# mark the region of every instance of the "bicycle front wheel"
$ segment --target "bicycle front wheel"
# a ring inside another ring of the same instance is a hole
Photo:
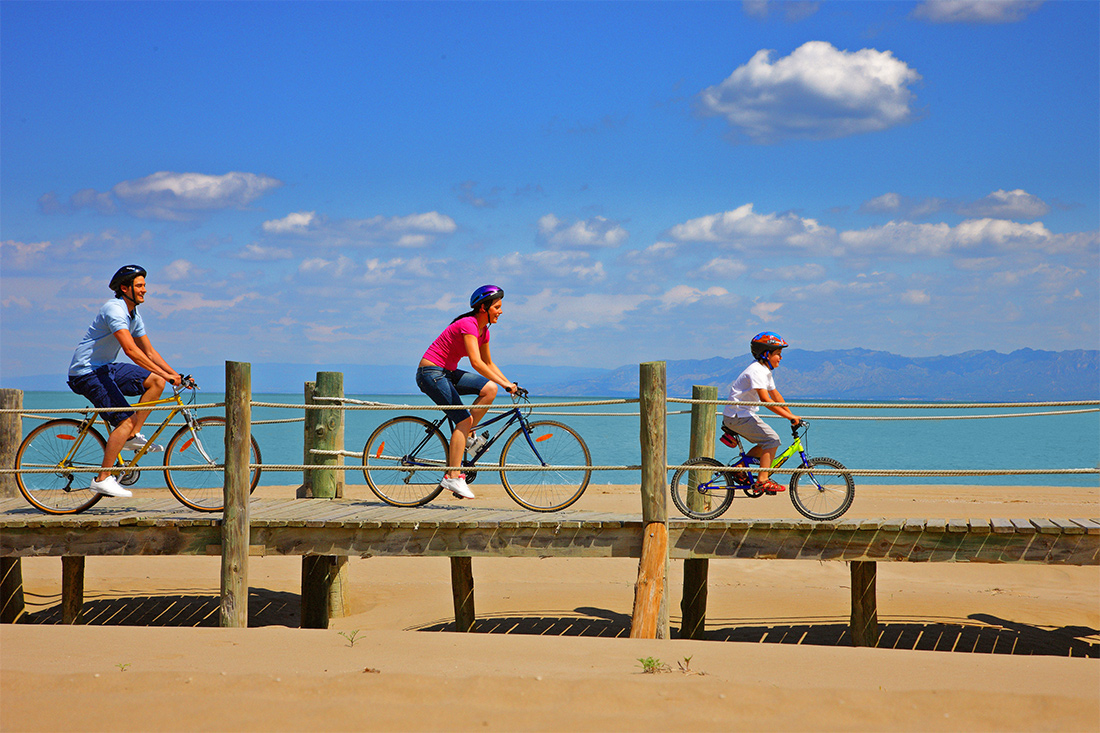
[[[520,505],[533,511],[550,512],[561,510],[573,504],[582,495],[590,480],[591,471],[558,470],[555,466],[590,466],[591,462],[589,451],[582,438],[569,427],[554,421],[541,421],[526,424],[527,433],[522,427],[509,437],[501,453],[501,479],[506,492]],[[544,466],[545,470],[520,471],[512,468]]]
[[[704,520],[714,519],[724,513],[729,507],[738,488],[733,479],[733,473],[727,470],[725,465],[711,457],[698,457],[685,462],[684,466],[675,471],[671,480],[670,489],[674,505],[682,514],[693,519]]]
[[[86,469],[101,468],[105,453],[105,440],[94,427],[90,427],[84,437],[80,436],[81,422],[73,419],[56,419],[44,423],[30,432],[18,448],[15,463],[16,469],[56,469],[49,473],[16,473],[16,482],[24,498],[35,507],[50,514],[73,514],[83,511],[96,503],[102,496],[90,491],[90,483],[96,474],[89,472],[74,472],[67,469],[80,468]]]
[[[364,473],[368,486],[381,500],[393,506],[406,507],[420,506],[432,501],[441,491],[442,471],[412,471],[407,468],[437,466],[441,468],[447,465],[448,444],[441,431],[433,424],[424,419],[412,416],[403,416],[389,420],[377,428],[367,440],[363,453]]]
[[[854,498],[855,488],[851,475],[847,473],[811,473],[792,473],[789,486],[790,497],[796,510],[808,518],[821,521],[838,518],[848,510]],[[839,462],[833,459],[824,457],[809,458],[804,468],[818,467],[846,471],[845,467]]]
[[[186,425],[174,434],[166,447],[164,461],[164,473],[170,491],[182,504],[197,511],[215,512],[224,510],[224,472],[226,419],[219,417],[204,417],[196,420],[194,430]],[[262,463],[259,447],[254,437],[250,435],[250,464]],[[255,490],[261,472],[259,468],[250,469],[249,493]],[[202,466],[200,469],[185,470],[183,466]]]

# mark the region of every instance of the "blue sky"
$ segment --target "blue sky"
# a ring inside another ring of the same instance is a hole
[[[0,375],[63,373],[117,266],[133,262],[149,269],[149,296],[142,310],[154,344],[179,369],[234,361],[412,365],[481,283],[505,288],[505,314],[494,330],[493,355],[502,364],[617,366],[644,361],[742,355],[752,334],[767,328],[810,350],[860,347],[917,356],[991,350],[1100,348],[1100,4],[1094,2],[396,3],[5,2],[0,16]]]

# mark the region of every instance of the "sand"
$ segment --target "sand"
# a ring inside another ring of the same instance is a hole
[[[1100,568],[1011,565],[878,563],[880,649],[851,648],[844,635],[849,614],[849,576],[845,563],[801,561],[711,561],[706,641],[627,639],[638,562],[628,559],[474,559],[476,633],[455,634],[447,558],[353,558],[348,566],[351,615],[333,620],[328,630],[298,630],[301,560],[293,557],[255,557],[250,560],[250,625],[248,629],[218,629],[218,557],[89,557],[86,569],[84,626],[59,626],[60,562],[57,558],[25,558],[22,565],[30,623],[0,627],[0,727],[3,731],[258,730],[734,730],[1100,730]],[[850,517],[1100,517],[1100,490],[1044,487],[860,486]],[[637,497],[622,487],[592,486],[577,509],[637,512]],[[796,516],[786,497],[736,501],[728,516]],[[678,626],[682,563],[672,563],[671,625]],[[509,505],[486,488],[469,506]],[[643,673],[644,658],[659,662],[662,672]]]

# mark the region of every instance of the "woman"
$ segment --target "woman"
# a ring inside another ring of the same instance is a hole
[[[453,426],[448,453],[448,465],[461,466],[464,450],[476,451],[486,440],[476,435],[475,428],[497,395],[498,385],[513,394],[519,387],[506,378],[492,360],[489,345],[489,325],[496,323],[502,313],[503,289],[493,285],[485,285],[475,290],[470,299],[470,311],[457,317],[429,347],[420,361],[416,377],[417,387],[439,405],[462,405],[460,394],[478,394],[472,406],[480,409],[445,411]],[[456,470],[446,472],[441,486],[462,498],[475,498],[462,473]],[[477,374],[457,369],[458,362],[466,356]]]

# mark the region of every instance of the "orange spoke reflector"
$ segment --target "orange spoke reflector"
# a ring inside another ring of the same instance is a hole
[[[553,434],[552,433],[548,433],[535,439],[535,442],[543,442],[551,438]]]
[[[194,437],[188,440],[180,447],[179,452],[183,452],[189,448],[194,442]]]
[[[385,445],[384,440],[379,446],[377,450],[375,455],[376,459],[381,457]]]
[[[75,440],[75,436],[67,434],[60,434],[57,436],[59,439],[66,440]]]

